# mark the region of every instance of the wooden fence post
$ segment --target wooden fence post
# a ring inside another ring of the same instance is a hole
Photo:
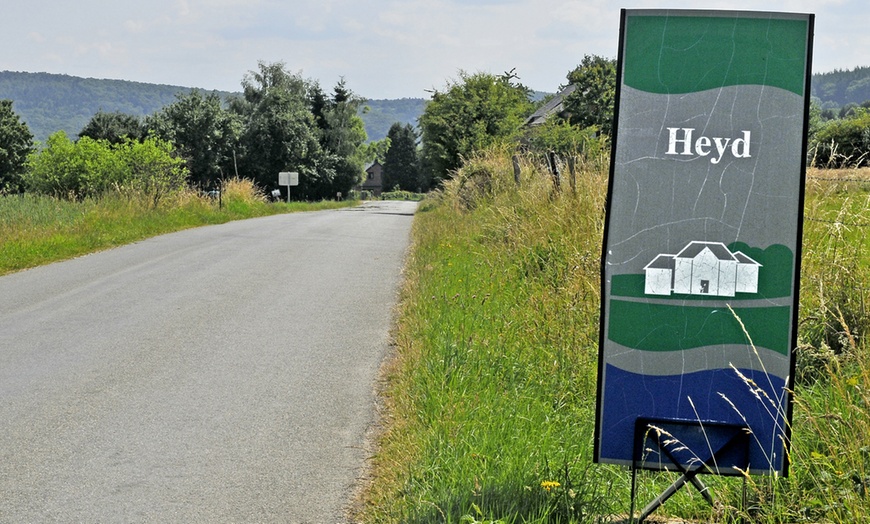
[[[548,161],[553,177],[554,182],[554,186],[557,192],[561,192],[561,179],[557,163],[557,159],[556,155],[554,151],[550,151],[548,154]]]

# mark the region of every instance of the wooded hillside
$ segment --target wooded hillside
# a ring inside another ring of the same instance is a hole
[[[0,99],[12,99],[14,111],[26,122],[37,141],[43,142],[53,132],[63,130],[71,137],[76,136],[97,111],[123,113],[141,117],[151,114],[174,101],[176,93],[188,93],[193,88],[116,80],[85,78],[56,74],[0,71]],[[848,71],[840,70],[812,75],[812,95],[823,109],[838,109],[849,104],[860,104],[870,99],[870,67],[859,67]],[[404,98],[395,100],[381,99],[370,99],[361,115],[370,141],[383,140],[393,122],[408,123],[416,126],[427,100],[420,98]],[[234,95],[229,92],[218,92],[224,98]]]
[[[387,136],[390,126],[396,122],[417,126],[417,121],[425,108],[426,100],[421,98],[405,98],[393,100],[385,99],[368,100],[361,115],[370,141],[380,140]]]
[[[119,112],[140,117],[151,114],[175,100],[176,93],[186,93],[191,89],[177,86],[150,84],[118,80],[105,80],[44,73],[29,73],[2,71],[0,75],[0,99],[12,99],[14,111],[25,121],[37,141],[44,142],[51,133],[62,130],[72,137],[78,134],[87,123],[98,111],[109,112]]]
[[[821,109],[837,109],[850,104],[856,104],[860,105],[864,102],[870,100],[870,67],[857,67],[853,70],[836,70],[832,72],[815,74],[812,80],[812,96],[818,98]]]
[[[13,109],[27,124],[36,140],[44,143],[49,135],[61,129],[74,138],[97,112],[117,112],[142,117],[152,114],[174,101],[177,93],[187,94],[194,88],[116,80],[85,78],[56,74],[0,71],[0,98],[13,100]],[[415,124],[425,105],[425,99],[402,99],[398,100],[372,100],[367,103],[369,110],[362,114],[369,140],[379,140],[385,137],[390,126],[395,122]],[[217,92],[224,98],[232,96],[231,92]]]

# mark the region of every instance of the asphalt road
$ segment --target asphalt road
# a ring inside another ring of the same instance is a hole
[[[344,523],[344,511],[364,466],[366,434],[374,422],[376,373],[388,349],[388,333],[415,207],[414,203],[380,202],[345,210],[282,215],[184,231],[61,263],[0,277],[0,522],[241,522]]]

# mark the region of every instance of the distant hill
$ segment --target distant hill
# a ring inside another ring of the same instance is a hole
[[[50,134],[62,129],[71,137],[75,137],[97,112],[119,112],[140,117],[151,115],[176,100],[176,94],[187,94],[194,88],[116,80],[84,78],[58,74],[0,71],[0,99],[13,99],[13,109],[27,124],[37,141],[44,142]],[[369,110],[361,114],[370,140],[379,140],[385,137],[391,125],[395,122],[416,124],[425,104],[425,99],[402,99],[398,100],[373,100],[368,102]],[[225,99],[235,93],[217,91]]]
[[[13,108],[27,124],[37,141],[44,142],[49,135],[62,129],[71,137],[77,135],[96,112],[120,112],[141,117],[155,113],[176,99],[176,94],[189,92],[194,88],[117,80],[84,78],[58,74],[0,71],[0,99],[13,99]],[[817,98],[822,108],[839,108],[851,103],[860,104],[870,99],[870,67],[859,67],[854,70],[815,74],[812,78],[812,97]],[[404,98],[395,100],[375,99],[367,101],[367,109],[361,112],[369,140],[379,140],[385,137],[391,125],[396,122],[416,124],[428,101],[421,98]],[[217,92],[225,97],[234,96],[229,92]]]
[[[836,70],[832,72],[813,75],[812,84],[812,96],[818,98],[823,109],[835,109],[851,104],[861,104],[866,101],[870,100],[870,67],[858,67],[853,70]]]
[[[25,121],[37,140],[43,142],[51,134],[61,129],[71,137],[77,135],[95,113],[100,112],[120,112],[141,117],[151,114],[175,100],[176,93],[188,93],[191,88],[116,80],[103,80],[44,73],[29,73],[2,71],[0,75],[0,99],[12,99],[13,109]]]
[[[408,123],[416,127],[418,118],[423,113],[427,100],[420,98],[405,98],[392,100],[384,99],[367,101],[366,106],[361,113],[369,139],[373,141],[383,139],[387,134],[392,124],[398,122],[404,124]]]

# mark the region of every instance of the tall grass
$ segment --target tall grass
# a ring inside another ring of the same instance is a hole
[[[267,203],[262,194],[249,179],[233,179],[225,182],[221,200],[213,199],[191,190],[180,191],[167,196],[155,209],[152,198],[135,192],[111,192],[99,198],[87,198],[80,202],[28,194],[0,196],[0,275],[113,247],[156,235],[202,225],[222,223],[233,220],[286,212],[340,207],[354,204],[337,202],[276,204]]]
[[[607,513],[614,480],[610,472],[590,465],[593,431],[597,345],[598,288],[597,279],[605,179],[603,171],[587,172],[579,179],[577,192],[555,193],[549,180],[532,161],[524,161],[520,191],[516,189],[510,157],[493,152],[475,159],[434,198],[425,203],[415,222],[415,244],[406,269],[408,285],[402,296],[402,313],[396,332],[397,357],[389,371],[389,409],[397,422],[384,436],[367,518],[373,522],[453,522],[498,519],[510,522],[582,521],[592,515]]]
[[[758,522],[870,522],[870,356],[866,337],[870,332],[870,315],[866,309],[870,288],[870,241],[867,234],[870,223],[870,170],[826,170],[810,169],[808,174],[804,229],[796,379],[790,477],[772,482],[752,481],[755,508],[750,514]]]
[[[849,523],[870,521],[870,391],[870,358],[866,337],[870,331],[870,317],[866,307],[870,284],[870,241],[866,232],[870,226],[870,170],[831,170],[809,169],[807,179],[799,317],[799,332],[790,454],[790,474],[789,478],[759,477],[747,478],[749,500],[745,508],[742,502],[742,484],[715,479],[710,482],[720,501],[719,507],[706,513],[696,499],[677,508],[684,515],[710,519],[742,518],[749,522],[769,523],[820,522]]]
[[[576,190],[555,191],[550,177],[535,158],[524,159],[519,187],[515,184],[509,155],[495,150],[472,159],[441,192],[424,202],[416,218],[395,336],[395,355],[385,372],[386,425],[373,464],[373,479],[359,515],[364,522],[431,522],[576,523],[613,521],[629,507],[629,473],[623,469],[591,464],[598,335],[599,269],[607,161],[588,158],[577,167]],[[810,182],[807,195],[807,217],[802,278],[800,376],[797,382],[790,478],[754,477],[747,480],[749,505],[743,506],[743,483],[735,478],[705,477],[717,501],[712,509],[691,489],[683,490],[657,512],[695,520],[729,522],[740,517],[759,522],[859,522],[870,514],[870,497],[866,493],[870,472],[870,367],[864,335],[868,329],[864,300],[868,288],[865,228],[868,186]],[[664,474],[640,474],[639,500],[648,501],[674,479]]]
[[[870,323],[870,313],[867,309],[868,290],[867,283],[870,276],[870,237],[867,233],[870,226],[870,170],[836,171],[810,170],[808,182],[804,242],[804,277],[802,284],[802,306],[805,312],[802,334],[806,343],[813,347],[840,353],[847,350],[852,344],[846,331],[851,330],[852,336],[862,339]]]

